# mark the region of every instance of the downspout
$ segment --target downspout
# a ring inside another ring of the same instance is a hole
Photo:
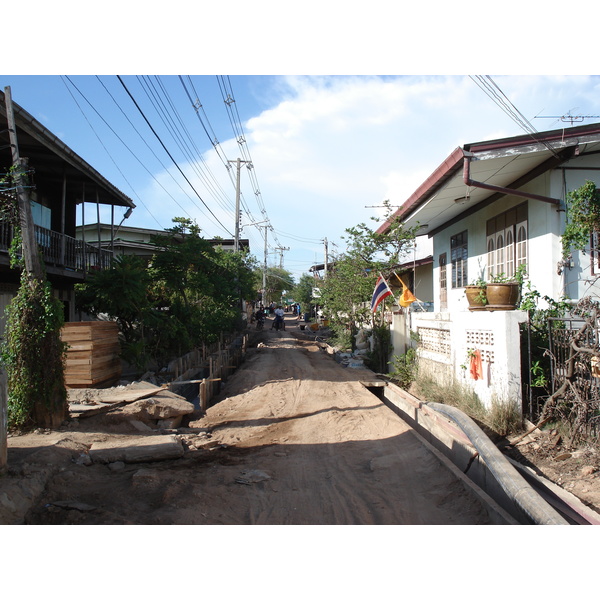
[[[463,180],[465,185],[484,189],[505,194],[520,196],[529,199],[537,200],[559,206],[561,205],[561,201],[557,199],[522,191],[489,184],[471,179],[470,174],[470,164],[475,154],[463,150],[464,161],[463,164]]]

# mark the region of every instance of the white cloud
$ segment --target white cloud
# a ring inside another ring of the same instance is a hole
[[[267,211],[276,232],[281,232],[280,243],[292,249],[284,255],[284,263],[298,276],[323,258],[317,241],[326,237],[344,247],[339,239],[347,228],[381,215],[383,211],[364,207],[381,204],[386,198],[394,205],[401,205],[446,157],[457,147],[466,143],[521,134],[525,132],[467,76],[345,77],[293,77],[267,78],[279,100],[272,103],[273,107],[249,119],[243,126]],[[499,87],[538,130],[548,129],[549,120],[532,118],[538,114],[563,114],[576,105],[587,114],[599,114],[598,78],[549,76],[537,77],[505,77],[493,78]],[[231,193],[231,184],[225,175],[224,169],[211,151],[205,156],[214,173],[218,173],[224,189]],[[243,194],[256,220],[262,219],[247,178],[243,178]],[[235,139],[222,142],[228,156],[238,155]],[[284,232],[314,241],[305,243],[284,238]],[[254,254],[262,258],[261,240]],[[160,201],[156,200],[152,210],[161,210]],[[190,206],[189,200],[181,199],[182,204]]]

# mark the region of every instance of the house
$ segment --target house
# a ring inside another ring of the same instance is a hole
[[[165,235],[166,231],[127,226],[123,226],[121,221],[119,225],[100,223],[87,224],[76,228],[76,235],[78,239],[112,253],[116,256],[125,255],[134,255],[149,260],[156,251],[156,247],[152,243],[152,238],[161,235]],[[235,239],[208,239],[212,246],[233,253],[235,246]],[[239,239],[239,245],[240,251],[249,251],[249,239]]]
[[[461,380],[474,389],[486,405],[496,399],[523,402],[520,342],[520,325],[528,321],[528,313],[516,310],[469,311],[464,286],[479,278],[489,281],[500,274],[512,276],[521,265],[526,271],[526,282],[541,294],[557,300],[565,296],[575,301],[585,296],[598,294],[597,276],[600,268],[597,240],[592,240],[588,253],[576,252],[567,261],[563,261],[561,239],[567,218],[565,201],[568,193],[590,180],[600,187],[600,124],[583,126],[467,144],[454,150],[431,174],[394,214],[408,227],[418,226],[433,242],[433,313],[411,313],[410,329],[419,335],[418,350],[421,366],[440,381]],[[476,349],[482,360],[480,371],[471,375],[471,357]],[[377,230],[385,233],[389,221]]]
[[[48,279],[52,286],[54,294],[64,303],[66,321],[75,320],[74,299],[74,284],[83,281],[90,269],[106,268],[113,254],[109,250],[86,244],[76,238],[77,210],[81,209],[81,219],[84,223],[83,203],[93,203],[134,209],[135,205],[131,200],[19,105],[12,102],[20,157],[27,158],[31,170],[29,176],[32,186],[29,190],[36,236],[43,258]],[[20,273],[10,267],[9,250],[13,235],[12,227],[6,220],[0,220],[0,336],[4,330],[4,309],[18,290]],[[0,91],[0,172],[8,172],[12,164],[12,155],[7,123],[6,99],[4,93]],[[9,199],[12,192],[8,190],[4,192],[4,199]]]

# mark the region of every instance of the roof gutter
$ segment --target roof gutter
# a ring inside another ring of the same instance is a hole
[[[471,179],[470,174],[470,165],[474,155],[473,153],[463,150],[463,155],[464,159],[463,166],[463,180],[466,186],[480,188],[505,194],[514,195],[530,199],[537,200],[557,206],[561,206],[561,201],[557,199],[513,189],[489,184]]]

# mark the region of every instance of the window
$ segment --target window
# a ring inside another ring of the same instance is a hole
[[[517,242],[516,246],[517,264],[517,268],[521,265],[527,265],[527,221],[517,224]]]
[[[468,278],[467,267],[468,252],[467,237],[467,230],[451,237],[451,253],[452,275],[452,288],[466,287]]]
[[[495,270],[495,244],[493,238],[488,237],[487,246],[487,280],[491,280],[494,274]]]
[[[439,269],[440,301],[440,309],[447,309],[447,255],[448,254],[444,253],[439,255]]]
[[[523,203],[487,221],[487,279],[491,280],[494,276],[501,275],[512,277],[520,265],[527,265],[527,233],[528,229],[527,218],[527,204]]]
[[[513,252],[507,251],[505,263],[506,268],[505,271],[507,277],[513,277],[515,273],[515,256]],[[514,242],[514,233],[512,228],[508,228],[506,231],[506,248],[509,249],[515,247]]]

